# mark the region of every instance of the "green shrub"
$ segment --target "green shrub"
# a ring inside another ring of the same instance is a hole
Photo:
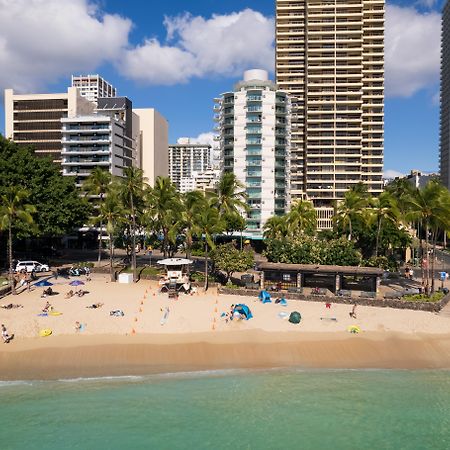
[[[354,243],[344,238],[325,240],[320,240],[316,238],[307,236],[302,236],[290,241],[284,240],[274,240],[270,239],[266,240],[266,249],[264,254],[270,262],[274,262],[298,264],[311,264],[356,266],[361,264],[361,254],[355,247]]]
[[[445,295],[443,292],[439,291],[431,295],[432,296],[428,296],[425,294],[410,294],[403,296],[403,300],[408,301],[429,302],[436,303],[434,302],[439,302]]]

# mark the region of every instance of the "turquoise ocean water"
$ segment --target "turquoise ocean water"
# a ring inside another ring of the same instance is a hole
[[[450,371],[418,371],[340,370],[306,371],[290,369],[266,371],[237,371],[158,375],[143,377],[106,378],[45,382],[0,382],[0,449],[122,449],[334,449],[450,449]]]

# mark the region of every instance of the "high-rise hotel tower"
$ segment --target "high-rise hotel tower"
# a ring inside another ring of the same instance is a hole
[[[279,88],[291,94],[292,110],[291,153],[291,199],[306,197],[312,200],[317,210],[320,228],[330,228],[334,202],[342,198],[347,190],[361,181],[367,185],[371,193],[376,195],[382,191],[383,156],[384,138],[383,132],[384,116],[384,24],[385,0],[276,0],[276,81]]]
[[[444,7],[442,17],[441,52],[441,99],[440,122],[440,173],[443,184],[450,189],[450,3],[448,0]]]

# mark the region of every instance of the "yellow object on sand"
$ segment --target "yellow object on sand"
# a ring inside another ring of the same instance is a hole
[[[63,314],[60,312],[53,311],[48,313],[50,314],[48,315],[55,316],[59,316]]]
[[[351,325],[353,326],[350,326],[346,329],[351,333],[360,333],[361,331],[360,327],[355,325]]]
[[[39,331],[39,336],[42,337],[46,337],[51,335],[52,334],[52,330],[50,329],[43,329]]]

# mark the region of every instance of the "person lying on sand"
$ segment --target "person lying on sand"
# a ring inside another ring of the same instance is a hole
[[[48,312],[53,310],[53,308],[51,304],[47,301],[46,304],[42,310],[43,313],[48,313]]]
[[[13,304],[12,303],[5,305],[1,305],[1,308],[6,309],[12,309],[19,308],[23,308],[23,305],[17,304]]]
[[[76,296],[80,297],[84,296],[87,292],[80,289],[81,290],[76,291],[75,294]]]
[[[73,290],[70,290],[70,291],[66,293],[64,298],[67,299],[68,299],[74,296],[74,294]]]
[[[120,316],[120,317],[124,316],[124,312],[121,310],[114,310],[110,311],[110,316]]]
[[[100,308],[105,304],[103,303],[97,303],[90,305],[85,308],[95,309]]]

